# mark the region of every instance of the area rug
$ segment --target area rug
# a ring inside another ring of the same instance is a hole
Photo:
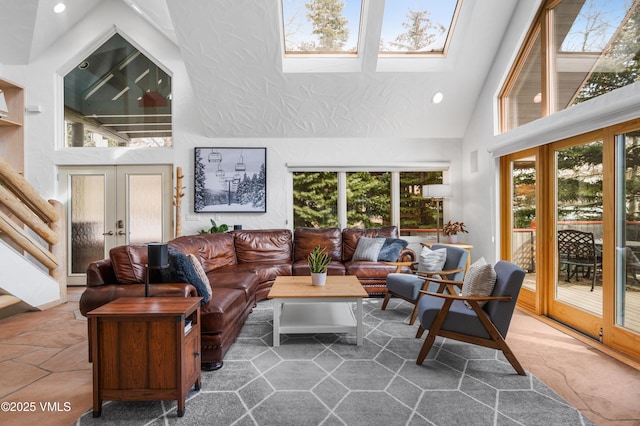
[[[381,299],[364,299],[365,340],[362,346],[355,345],[355,336],[328,334],[282,336],[280,347],[272,348],[272,302],[260,302],[245,324],[239,337],[225,357],[223,369],[202,373],[202,390],[189,393],[184,417],[176,417],[176,401],[104,402],[101,418],[93,419],[90,410],[77,421],[78,425],[267,425],[354,425],[589,425],[593,424],[530,373],[526,377],[517,375],[499,351],[444,339],[438,339],[421,367],[414,362],[424,339],[415,339],[417,325],[407,325],[413,305],[393,298],[385,311],[380,311]]]

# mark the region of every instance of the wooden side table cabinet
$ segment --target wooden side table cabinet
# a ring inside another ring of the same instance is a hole
[[[200,298],[160,297],[132,297],[118,299],[87,313],[91,321],[93,374],[93,417],[101,416],[102,400],[177,400],[177,416],[183,417],[185,409],[185,397],[193,385],[197,391],[201,387],[200,369]]]

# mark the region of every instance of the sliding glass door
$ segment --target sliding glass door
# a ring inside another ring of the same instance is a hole
[[[619,133],[615,135],[616,159],[615,221],[616,225],[615,240],[615,287],[613,293],[615,310],[612,316],[611,339],[606,341],[616,348],[626,353],[640,353],[640,168],[640,130],[633,130]]]
[[[553,319],[635,359],[640,361],[640,119],[501,157],[501,257],[519,264],[528,273],[518,303],[521,308]]]
[[[600,339],[602,324],[603,302],[603,272],[602,253],[604,245],[603,238],[603,141],[596,137],[590,137],[582,140],[554,144],[552,149],[554,176],[553,205],[555,209],[554,215],[555,257],[554,289],[549,298],[549,316],[558,320],[596,339]]]

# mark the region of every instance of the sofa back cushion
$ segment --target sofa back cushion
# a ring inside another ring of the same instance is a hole
[[[231,233],[234,238],[235,251],[238,264],[257,262],[277,263],[282,262],[290,262],[292,254],[292,238],[291,231],[286,229],[278,229],[276,230],[246,230],[234,231]]]
[[[396,226],[388,226],[390,227],[357,229],[355,228],[347,228],[342,231],[342,262],[351,261],[356,250],[360,237],[365,237],[374,238],[378,236],[382,236],[392,238],[398,238],[398,230]]]
[[[339,228],[334,228],[318,229],[314,228],[296,228],[294,234],[294,262],[305,260],[314,247],[319,245],[325,249],[331,260],[340,262],[342,257],[342,236]]]
[[[124,284],[144,283],[146,276],[147,252],[147,245],[124,245],[115,247],[110,250],[109,255],[114,272],[118,282]]]
[[[223,266],[232,265],[237,264],[236,256],[234,246],[234,236],[230,233],[216,233],[212,234],[204,234],[179,237],[169,242],[169,246],[175,247],[184,254],[192,254],[200,259],[202,266],[206,273]]]

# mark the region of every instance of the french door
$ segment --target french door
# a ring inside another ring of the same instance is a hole
[[[172,202],[172,165],[160,165],[158,166],[125,166],[61,167],[59,171],[59,199],[64,202],[68,237],[67,246],[67,282],[71,285],[86,285],[86,269],[89,263],[108,257],[109,250],[116,246],[128,244],[139,244],[155,241],[165,241],[171,238],[172,222],[171,208]]]
[[[520,265],[527,273],[518,303],[520,307],[555,320],[635,359],[640,359],[640,119],[631,122],[501,157],[501,256]],[[566,252],[563,241],[568,233],[580,234],[571,247],[579,256]]]

